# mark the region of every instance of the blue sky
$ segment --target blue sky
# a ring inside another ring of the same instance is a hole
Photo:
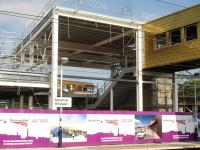
[[[155,119],[156,117],[156,115],[135,115],[135,119],[139,121],[140,121],[140,125],[141,125],[145,126],[149,124],[149,122]],[[138,123],[138,122],[137,121],[137,123]]]
[[[113,8],[127,8],[127,10],[133,9],[135,13],[139,14],[143,14],[144,12],[147,14],[154,16],[162,16],[179,10],[183,8],[158,2],[154,0],[85,0],[83,1],[88,1],[87,3],[91,5],[96,5],[94,4],[102,2],[105,4],[112,7],[112,13],[109,14],[113,14],[118,12]],[[49,0],[1,0],[0,3],[0,10],[3,10],[17,12],[38,15],[39,13]],[[20,32],[24,31],[26,27],[32,20],[28,19],[24,19],[13,17],[8,16],[0,14],[0,30],[10,31],[15,32]],[[178,4],[178,5],[182,5],[186,7],[190,7],[191,6],[200,3],[200,0],[163,0],[165,1]],[[68,6],[69,2],[74,0],[58,0],[64,2],[66,6],[67,4]],[[95,7],[92,11],[98,11]],[[79,1],[81,0],[76,0]]]

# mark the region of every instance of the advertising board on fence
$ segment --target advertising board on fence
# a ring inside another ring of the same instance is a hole
[[[23,113],[17,111],[13,112],[8,110],[8,112],[4,111],[0,113],[0,148],[19,147],[56,147],[58,143],[58,135],[59,125],[61,125],[63,129],[63,145],[66,146],[94,145],[113,144],[127,144],[136,143],[159,142],[182,141],[191,141],[194,137],[194,120],[190,114],[174,114],[176,113],[167,114],[145,112],[140,113],[134,112],[111,112],[80,111],[65,111],[60,115],[58,111],[48,111],[44,112],[39,110],[29,110],[29,112]],[[60,117],[62,121],[60,123]]]
[[[163,137],[163,141],[187,141],[194,138],[194,134],[195,122],[192,116],[193,115],[164,115],[162,116],[163,128],[163,134],[162,132]]]
[[[134,120],[134,115],[121,115],[115,114],[117,115],[105,114],[88,114],[88,123],[87,121],[88,127],[88,140],[90,144],[118,144],[133,143],[135,135]]]

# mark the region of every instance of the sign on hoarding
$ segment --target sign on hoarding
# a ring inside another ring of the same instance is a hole
[[[55,98],[54,105],[55,103],[55,107],[72,107],[72,98],[70,97],[59,97]]]

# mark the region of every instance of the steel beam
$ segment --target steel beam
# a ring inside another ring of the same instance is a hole
[[[56,7],[55,9],[57,13],[61,16],[69,17],[71,18],[75,18],[77,19],[90,21],[98,23],[103,23],[105,24],[119,26],[128,28],[139,29],[137,28],[141,25],[139,23],[131,21],[132,20],[126,20],[115,17],[109,16],[98,14],[87,12],[82,11],[74,12],[74,9],[60,7]]]
[[[94,44],[95,45],[92,45],[93,48],[103,45],[107,44],[107,43],[115,41],[121,38],[134,33],[136,32],[133,30],[129,30],[131,31],[128,31],[123,34],[123,33],[110,38],[99,42]]]

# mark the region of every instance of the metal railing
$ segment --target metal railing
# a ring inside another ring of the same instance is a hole
[[[111,73],[112,71],[111,76],[113,78],[115,78],[121,73],[125,66],[120,63],[122,62],[115,62],[111,67]],[[104,81],[104,83],[102,87],[98,89],[98,97],[102,95],[103,95],[103,94],[109,87],[112,83],[112,81],[108,80],[106,81]]]
[[[32,83],[49,84],[49,76],[48,74],[36,73],[24,72],[20,72],[5,70],[1,70],[0,73],[0,81],[8,82],[25,83]]]

